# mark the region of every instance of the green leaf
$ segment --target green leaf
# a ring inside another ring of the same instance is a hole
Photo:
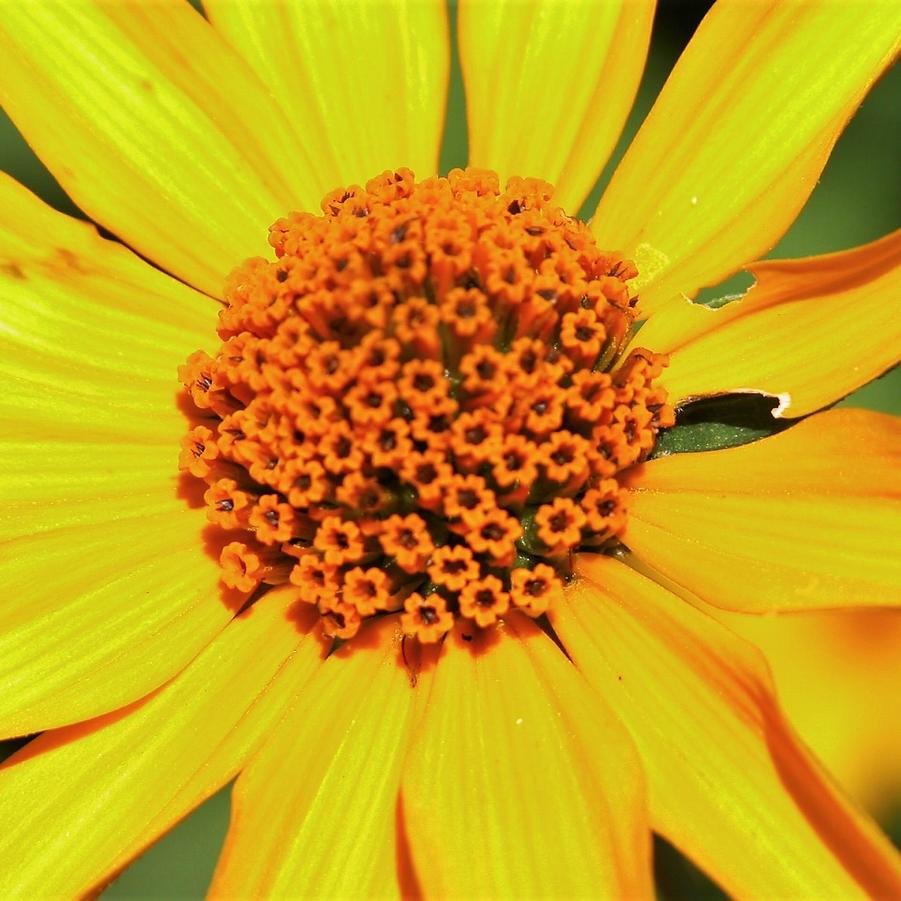
[[[797,420],[774,419],[772,412],[779,404],[776,398],[758,394],[733,394],[720,397],[703,399],[686,405],[677,411],[676,425],[661,432],[651,458],[676,453],[707,451],[746,444],[783,430]]]

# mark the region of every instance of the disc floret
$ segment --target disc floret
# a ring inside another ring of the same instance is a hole
[[[620,474],[648,456],[659,429],[674,422],[664,391],[654,383],[666,360],[642,349],[621,357],[637,312],[625,283],[637,273],[620,255],[599,251],[588,228],[553,205],[551,186],[537,180],[511,179],[502,192],[494,173],[462,169],[417,183],[410,171],[401,169],[325,197],[322,217],[298,212],[277,222],[269,232],[276,260],[251,259],[231,274],[218,330],[222,343],[214,357],[197,351],[179,371],[187,396],[197,409],[197,421],[184,440],[179,467],[206,484],[207,518],[226,532],[220,563],[225,584],[245,592],[264,584],[293,584],[301,601],[318,607],[326,635],[350,638],[367,617],[398,611],[404,631],[424,642],[437,641],[461,618],[480,628],[490,627],[513,608],[538,617],[547,610],[578,549],[602,550],[615,544],[627,521]]]

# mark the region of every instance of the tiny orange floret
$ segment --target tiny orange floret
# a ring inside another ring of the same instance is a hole
[[[639,449],[631,445],[622,426],[617,423],[604,426],[599,426],[594,429],[590,440],[592,449],[589,458],[589,463],[594,477],[607,478],[614,476],[618,472],[626,469],[638,460],[640,453]]]
[[[342,592],[344,601],[351,603],[361,617],[372,616],[376,611],[391,609],[393,605],[391,581],[385,571],[376,567],[365,569],[356,567],[345,574]]]
[[[461,523],[464,531],[475,521],[481,521],[483,510],[495,508],[496,504],[495,499],[486,482],[481,476],[470,474],[465,476],[455,473],[446,484],[442,502],[444,515],[453,529],[457,523]]]
[[[548,348],[541,340],[526,337],[522,337],[514,341],[507,356],[510,375],[519,391],[525,393],[532,389],[542,381],[562,373],[550,373],[545,365]]]
[[[510,567],[516,555],[516,542],[522,535],[523,530],[520,521],[515,517],[498,507],[492,510],[485,510],[483,515],[477,523],[471,523],[465,537],[468,546],[474,553],[487,555],[493,567]]]
[[[427,359],[414,359],[403,364],[397,384],[400,397],[407,403],[414,412],[421,411],[428,413],[447,408],[440,406],[440,402],[448,397],[448,384],[444,374],[444,369],[439,361]]]
[[[525,437],[517,434],[507,434],[504,438],[503,442],[489,460],[491,467],[491,476],[497,488],[503,504],[518,508],[527,498],[538,475],[539,445]]]
[[[436,593],[424,597],[415,591],[406,598],[404,605],[404,612],[401,617],[401,627],[405,635],[417,638],[422,644],[431,644],[437,642],[452,628],[454,621],[453,615],[448,609],[445,600]]]
[[[287,461],[282,470],[278,487],[282,494],[287,496],[288,502],[297,509],[301,509],[316,505],[330,498],[334,490],[334,483],[327,474],[325,469],[319,459],[295,459]]]
[[[438,359],[441,348],[438,329],[439,315],[437,308],[422,297],[413,297],[403,305],[395,309],[392,320],[395,335],[402,344],[410,347],[419,357],[427,359]]]
[[[182,448],[179,458],[179,468],[198,478],[204,478],[211,474],[214,461],[220,456],[215,434],[205,426],[196,426],[182,439]]]
[[[491,345],[479,345],[463,357],[460,365],[460,373],[462,377],[462,388],[469,395],[487,400],[498,395],[502,391],[507,364],[506,356]]]
[[[360,440],[360,445],[364,457],[369,459],[371,467],[375,469],[384,468],[394,470],[408,459],[415,450],[410,435],[410,427],[406,421],[398,417],[391,420],[376,430],[367,430]]]
[[[519,568],[512,571],[510,596],[514,605],[532,617],[540,616],[548,610],[554,593],[562,588],[562,582],[553,568],[546,564],[539,563],[533,569]]]
[[[431,557],[427,571],[430,579],[437,585],[442,586],[452,592],[460,592],[471,581],[477,580],[480,576],[481,570],[470,549],[464,545],[453,546],[445,545],[436,550]]]
[[[206,352],[198,350],[189,357],[185,363],[178,367],[178,376],[196,407],[201,410],[208,409],[211,405],[210,392],[213,387],[216,370],[215,362]]]
[[[471,288],[454,288],[447,293],[439,309],[441,321],[460,347],[466,348],[476,343],[491,342],[497,330],[497,321],[488,305],[486,295],[481,291]]]
[[[333,425],[329,432],[321,441],[320,446],[322,457],[322,465],[331,475],[339,477],[349,473],[360,471],[363,463],[363,456],[357,439],[349,423],[341,422]]]
[[[562,486],[562,491],[566,494],[573,494],[583,487],[590,473],[589,453],[591,444],[581,435],[564,430],[553,433],[546,442],[541,445],[538,455],[538,462],[547,480]]]
[[[312,604],[317,604],[323,600],[336,596],[340,584],[338,576],[338,568],[325,562],[318,554],[310,553],[304,553],[290,572],[288,581],[299,589],[298,593],[300,600]]]
[[[384,523],[384,529],[380,537],[380,542],[385,554],[395,562],[400,568],[409,573],[422,572],[435,547],[423,518],[414,513],[405,517],[398,515],[391,516]]]
[[[294,508],[290,504],[282,502],[277,494],[262,495],[249,513],[249,527],[255,530],[257,540],[267,545],[280,545],[288,541],[294,534],[295,522],[297,518]]]
[[[359,561],[364,556],[365,550],[363,537],[359,528],[355,523],[334,515],[325,517],[322,521],[314,539],[314,547],[321,552],[325,563],[335,566]]]
[[[572,383],[567,389],[565,402],[568,414],[576,421],[590,426],[599,421],[607,413],[612,410],[616,400],[616,393],[612,386],[612,380],[608,373],[581,370],[572,375]]]
[[[410,429],[413,440],[432,449],[446,453],[451,436],[450,430],[458,410],[458,404],[453,398],[434,396],[429,401],[429,405],[414,406],[411,411]]]
[[[354,606],[347,602],[331,599],[321,601],[319,606],[323,633],[328,637],[344,640],[348,640],[356,635],[362,624],[362,618]]]
[[[227,530],[242,528],[246,525],[248,508],[251,502],[252,497],[240,489],[236,481],[232,479],[222,478],[212,483],[204,493],[204,500],[207,505],[207,517],[209,521]]]
[[[582,309],[576,312],[567,313],[563,318],[560,336],[561,344],[568,356],[579,364],[591,367],[601,354],[606,337],[606,331],[602,322],[591,309]]]
[[[307,359],[307,379],[315,390],[332,395],[342,394],[354,378],[358,365],[359,354],[355,351],[343,350],[339,341],[327,341],[315,347]]]
[[[535,516],[536,531],[539,538],[547,548],[547,554],[551,557],[557,557],[567,554],[581,543],[583,527],[586,523],[586,516],[580,507],[570,498],[557,497],[552,502],[541,506]]]
[[[624,528],[626,520],[624,493],[615,479],[606,479],[599,482],[598,486],[588,491],[581,500],[580,505],[585,514],[587,527],[594,533],[593,537],[595,541],[604,540],[620,534]]]
[[[430,512],[438,509],[454,477],[454,469],[443,454],[433,448],[422,452],[413,452],[401,463],[400,474],[401,480],[415,488],[419,505]]]
[[[255,551],[243,542],[231,542],[222,549],[219,560],[222,572],[222,580],[229,587],[244,592],[249,592],[255,589],[262,580],[266,573],[268,568],[262,554]]]
[[[361,359],[362,369],[370,379],[379,381],[396,378],[401,367],[400,359],[402,348],[399,342],[395,338],[383,337],[382,331],[371,331],[361,339],[360,346],[362,354]],[[386,291],[387,297],[383,297],[381,303],[391,303],[391,293]]]
[[[241,446],[241,458],[249,474],[254,481],[267,487],[275,487],[280,477],[279,466],[281,460],[277,450],[267,438],[247,439]]]
[[[479,626],[483,628],[493,625],[506,613],[510,605],[510,596],[508,592],[504,591],[502,583],[496,576],[489,575],[482,579],[471,582],[464,588],[459,597],[460,612],[462,616],[472,620]]]
[[[539,385],[529,394],[519,399],[514,415],[521,416],[525,432],[534,440],[540,441],[548,437],[562,426],[565,409],[564,404],[565,396],[557,385],[546,382]]]
[[[381,427],[394,418],[399,395],[398,388],[392,381],[371,381],[360,382],[344,396],[344,402],[348,408],[349,416],[355,428],[363,428],[367,430],[372,426]]]
[[[473,411],[461,413],[453,423],[450,430],[454,457],[458,466],[466,471],[471,471],[490,458],[502,441],[503,433],[502,427],[484,407]]]

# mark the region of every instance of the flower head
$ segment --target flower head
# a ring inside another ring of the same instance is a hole
[[[47,208],[8,178],[0,179],[0,345],[3,475],[0,730],[33,738],[0,769],[0,895],[91,895],[211,793],[234,781],[232,824],[212,885],[213,896],[652,896],[650,834],[661,833],[735,896],[899,896],[898,856],[825,776],[782,714],[764,656],[720,623],[722,608],[747,614],[899,604],[897,420],[827,406],[898,362],[899,234],[823,258],[757,262],[797,216],[846,120],[898,50],[899,5],[718,1],[698,30],[587,224],[573,218],[614,144],[642,72],[653,3],[460,3],[459,32],[472,165],[436,176],[450,52],[444,3],[290,4],[274,8],[207,0],[205,18],[188,5],[78,1],[5,5],[0,23],[0,101],[75,203],[123,244]],[[688,299],[745,265],[758,281],[740,301],[715,309]],[[768,407],[764,421],[704,416],[719,403],[741,410],[749,396]]]
[[[251,260],[232,275],[218,330],[223,343],[213,358],[196,352],[179,371],[187,396],[212,425],[191,429],[181,459],[182,470],[207,482],[208,518],[228,529],[244,528],[277,559],[286,579],[301,586],[315,556],[332,569],[331,591],[317,600],[326,633],[351,638],[366,617],[406,603],[409,634],[432,642],[450,629],[456,616],[482,627],[496,623],[508,608],[511,585],[541,585],[544,602],[520,603],[520,609],[538,616],[571,571],[571,554],[584,545],[600,551],[623,533],[625,505],[616,475],[649,456],[658,430],[675,422],[663,388],[653,386],[666,360],[644,349],[622,354],[636,313],[625,286],[635,269],[618,255],[599,251],[587,227],[555,207],[549,184],[512,178],[502,192],[494,173],[461,169],[418,183],[407,169],[326,195],[320,217],[302,213],[279,221],[269,230],[275,261]],[[251,587],[270,570],[242,569],[240,584]],[[224,578],[236,585],[232,550],[222,556]],[[238,521],[230,488],[238,479],[243,486]],[[217,387],[218,421],[208,396]],[[540,581],[521,579],[539,565]],[[377,590],[365,572],[383,574]],[[422,594],[438,606],[427,616]],[[241,345],[240,368],[234,368],[235,344]],[[606,453],[611,441],[621,449],[615,458]],[[309,551],[291,564],[302,546]]]

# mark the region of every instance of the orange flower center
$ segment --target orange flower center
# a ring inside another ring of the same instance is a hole
[[[231,587],[250,592],[262,583],[295,585],[299,599],[317,607],[328,636],[351,638],[364,618],[400,610],[403,631],[425,643],[437,641],[462,617],[478,628],[490,627],[512,607],[540,617],[571,570],[573,551],[612,548],[624,530],[626,513],[619,475],[651,453],[658,429],[674,422],[664,391],[653,384],[666,360],[641,349],[622,356],[636,313],[625,282],[637,274],[631,264],[598,249],[588,228],[553,205],[550,185],[514,177],[501,192],[495,174],[468,169],[417,183],[407,169],[326,196],[321,217],[299,212],[277,222],[269,232],[277,260],[250,259],[231,276],[218,330],[223,342],[214,358],[197,351],[179,372],[201,419],[184,440],[180,468],[208,484],[205,494],[209,520],[234,535],[221,554],[222,579]]]

